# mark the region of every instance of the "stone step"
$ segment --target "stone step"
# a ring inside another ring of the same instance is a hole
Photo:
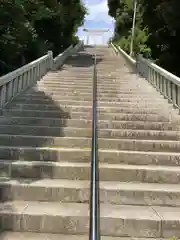
[[[24,116],[21,117],[17,116],[19,117],[14,117],[8,118],[4,117],[0,117],[0,125],[24,125],[24,127],[27,127],[27,125],[32,126],[43,127],[41,128],[48,127],[55,127],[59,128],[66,127],[75,127],[73,126],[79,127],[86,128],[90,126],[91,122],[90,120],[84,119],[70,119],[48,118],[22,117]],[[164,128],[163,129],[167,128],[167,130],[173,130],[173,128],[171,128],[171,124],[162,123],[162,128],[161,127],[161,123],[159,126],[160,129]],[[103,122],[99,125],[103,127],[108,125]]]
[[[2,161],[0,170],[2,176],[6,175],[6,162],[10,160],[15,161],[13,160],[28,161],[43,161],[58,162],[66,160],[70,162],[91,162],[91,148],[79,148],[45,147],[32,147],[26,146],[28,147],[12,146],[0,146],[0,159],[5,161],[5,166]],[[134,151],[103,149],[99,149],[99,161],[103,163],[125,164],[140,165],[148,165],[152,164],[155,165],[178,166],[180,165],[180,153],[176,152],[154,152],[146,151],[148,152],[140,151]]]
[[[101,227],[101,235],[107,235],[102,240],[147,240],[151,238],[168,238],[174,236],[180,237],[180,203],[179,199],[180,193],[180,159],[179,120],[178,111],[173,109],[171,104],[146,81],[136,74],[132,74],[125,64],[124,58],[111,56],[111,50],[102,48],[90,48],[79,55],[75,54],[60,71],[50,72],[40,81],[18,98],[8,107],[1,112],[0,123],[0,184],[2,199],[0,206],[0,218],[2,231],[17,231],[14,233],[5,233],[6,240],[12,240],[12,234],[14,234],[15,239],[50,239],[75,240],[80,237],[74,234],[84,235],[79,238],[88,238],[89,228],[89,194],[90,182],[92,97],[93,63],[91,55],[97,51],[98,91],[99,110],[98,115],[99,126],[98,153],[100,173]],[[60,234],[71,234],[65,236]]]
[[[102,72],[98,73],[98,77],[99,76],[97,80],[101,80],[101,81],[105,80],[106,81],[108,80],[113,82],[114,79],[119,81],[120,82],[133,82],[133,80],[135,84],[138,83],[146,83],[147,85],[151,85],[144,79],[137,75],[134,75],[132,78],[132,75],[128,73],[127,72],[122,75],[122,73],[121,69],[120,71],[114,71],[113,69],[113,73],[107,73],[104,69],[104,73]],[[74,71],[70,71],[70,68],[69,71],[62,71],[54,73],[52,71],[50,74],[46,74],[40,81],[58,81],[59,79],[63,80],[61,79],[65,78],[65,80],[69,80],[71,77],[75,82],[75,80],[80,79],[83,81],[87,81],[86,80],[91,78],[92,80],[93,74],[93,69],[91,69],[90,73],[83,74],[85,73],[79,74],[75,74]],[[103,76],[103,79],[100,78]],[[120,73],[121,75],[119,75]],[[84,76],[85,75],[87,76]],[[137,81],[134,81],[135,80]]]
[[[50,92],[50,93],[52,92],[56,94],[62,94],[64,91],[69,94],[75,93],[79,93],[88,94],[88,93],[92,94],[92,86],[91,88],[87,88],[87,87],[82,88],[75,86],[62,87],[58,88],[46,87],[38,87],[38,86],[33,88],[28,92],[31,93],[41,91],[46,92],[44,93]],[[159,95],[159,93],[151,90],[147,91],[148,90],[144,91],[141,89],[136,89],[132,90],[126,89],[119,88],[121,89],[109,88],[98,88],[97,90],[97,94],[114,94],[133,95],[135,96],[141,94],[141,96],[150,95],[150,96],[153,95],[154,97],[158,97]]]
[[[118,87],[122,86],[126,87],[132,86],[133,88],[136,87],[140,87],[138,88],[144,87],[148,89],[152,89],[152,90],[156,91],[151,84],[144,80],[135,78],[136,79],[125,78],[121,79],[121,78],[115,75],[107,76],[108,75],[99,76],[98,74],[98,78],[97,81],[98,87],[101,86],[109,86],[107,85]],[[62,74],[56,77],[52,77],[48,79],[49,78],[42,79],[36,83],[38,84],[37,85],[47,84],[51,85],[55,85],[60,86],[66,84],[64,85],[71,84],[76,84],[81,85],[79,84],[85,85],[92,86],[93,82],[93,75],[84,77],[84,78],[77,76],[72,77],[66,76]]]
[[[54,85],[58,86],[72,84],[93,86],[93,75],[84,77],[84,78],[77,76],[70,77],[62,75],[55,77],[54,77],[42,79],[41,80],[37,82],[37,85],[41,85],[45,84],[54,86]],[[105,86],[109,85],[118,87],[121,85],[126,86],[139,87],[143,86],[149,88],[154,89],[155,92],[156,90],[148,83],[149,82],[136,80],[136,82],[135,84],[134,79],[122,79],[114,75],[107,77],[106,75],[102,78],[98,77],[97,81],[98,87],[101,86]],[[35,87],[36,84],[34,84]]]
[[[93,85],[92,83],[87,84],[77,83],[65,83],[67,82],[56,84],[58,83],[49,83],[43,82],[45,83],[39,82],[40,83],[36,85],[32,88],[35,89],[41,89],[39,90],[46,89],[50,89],[54,91],[60,91],[63,89],[68,89],[66,90],[73,88],[86,90],[87,89],[92,91]],[[114,84],[113,85],[112,83],[108,85],[102,84],[97,86],[98,91],[102,90],[106,90],[110,91],[110,90],[114,91],[118,91],[123,92],[121,91],[128,92],[133,92],[131,93],[138,92],[143,92],[147,93],[151,92],[152,94],[157,93],[155,89],[151,88],[147,88],[147,86],[144,92],[142,88],[146,86],[140,86],[142,87],[136,86],[138,87],[128,84],[130,85],[120,83]]]
[[[85,203],[89,203],[89,197],[90,185],[89,181],[53,179],[9,179],[2,178],[0,181],[0,187],[2,192],[1,197],[1,201],[37,201],[60,202],[70,202]],[[114,182],[106,182],[100,181],[100,202],[105,203],[131,205],[141,205],[148,206],[146,205],[165,206],[180,206],[180,202],[179,198],[180,194],[180,186],[177,184],[168,184],[148,183]]]
[[[63,126],[66,127],[70,127],[87,128],[91,126],[91,118],[90,120],[84,119],[66,119],[50,118],[18,117],[12,117],[8,119],[4,117],[0,117],[0,126],[3,125],[25,125],[34,126],[51,127],[59,127],[59,128]],[[163,131],[166,130],[171,131],[175,131],[179,130],[179,124],[177,123],[176,125],[169,122],[154,122],[132,121],[117,121],[103,120],[99,120],[98,123],[98,128],[101,129],[107,128],[108,129],[123,129],[150,130],[159,130]]]
[[[91,123],[88,123],[84,128],[75,126],[71,127],[67,127],[65,122],[65,124],[58,127],[49,126],[25,125],[0,125],[0,134],[4,134],[17,135],[20,133],[23,135],[42,136],[66,137],[91,137],[92,135],[92,130]],[[162,140],[180,140],[180,134],[176,131],[167,131],[169,130],[163,131],[152,130],[122,129],[112,129],[108,128],[110,129],[99,129],[98,132],[98,137],[101,138],[123,139],[125,138],[129,139],[133,139]]]
[[[37,85],[30,90],[29,91],[29,92],[38,91],[45,91],[43,92],[51,91],[56,93],[57,92],[61,93],[63,91],[71,92],[73,90],[86,93],[91,93],[93,88],[92,86],[82,86],[82,84],[76,85],[78,84],[67,84],[67,86],[63,85],[55,86],[51,86],[47,84],[43,84],[45,85]],[[156,93],[154,89],[147,89],[143,91],[141,88],[134,88],[130,89],[130,87],[125,87],[121,86],[117,87],[109,87],[108,85],[106,86],[98,87],[97,90],[98,93],[107,93],[111,92],[113,93],[128,94],[135,94],[142,93],[142,95],[150,95],[159,96],[159,94],[157,91]]]
[[[25,202],[16,201],[12,202],[0,203],[0,209],[2,224],[2,229],[6,230],[40,233],[50,233],[73,234],[88,234],[89,230],[89,204],[66,203],[30,202],[32,201]],[[121,205],[101,204],[101,215],[100,219],[101,225],[101,234],[106,236],[147,237],[153,237],[158,238],[163,237],[180,236],[180,224],[176,220],[180,218],[180,209],[172,207],[148,206],[133,206]]]
[[[57,111],[46,111],[34,110],[16,109],[3,109],[1,113],[1,115],[5,117],[7,120],[11,120],[12,115],[13,116],[20,117],[24,117],[24,118],[28,117],[32,117],[37,118],[35,117],[46,118],[50,118],[65,119],[78,118],[82,116],[83,117],[86,119],[88,118],[88,112],[71,112],[71,113],[67,111],[66,112],[60,109]]]
[[[67,81],[71,79],[74,81],[79,81],[77,80],[84,82],[82,81],[92,80],[93,78],[93,68],[92,71],[89,73],[84,73],[78,74],[74,72],[68,71],[64,72],[66,71],[61,71],[61,72],[56,74],[55,76],[55,74],[45,75],[40,81],[44,82],[47,81],[53,81],[51,82],[57,81],[61,82],[64,78],[64,81]]]
[[[104,85],[101,87],[98,86],[97,88],[97,92],[101,92],[108,93],[110,92],[115,93],[120,92],[118,93],[131,94],[142,93],[142,95],[152,94],[156,96],[160,95],[160,93],[151,88],[143,87],[146,89],[143,89],[139,87],[135,87],[124,85],[120,85],[119,83],[119,87],[108,86]],[[65,91],[70,92],[71,90],[75,90],[83,92],[91,93],[93,88],[92,84],[89,86],[82,86],[82,84],[72,84],[68,83],[70,84],[64,85],[59,84],[58,86],[50,86],[47,84],[36,85],[29,89],[29,92],[38,91],[43,91],[50,90],[54,92],[60,92]]]
[[[17,146],[48,147],[57,147],[66,148],[66,147],[70,148],[74,147],[75,148],[89,148],[91,145],[91,137],[55,137],[41,136],[19,135],[14,135],[0,134],[0,141],[2,146]],[[165,152],[180,152],[180,141],[157,140],[153,140],[121,139],[99,138],[98,143],[100,149],[110,149],[119,150],[142,151],[149,151],[156,152],[160,151]]]
[[[58,239],[65,240],[88,240],[90,236],[86,235],[72,235],[52,234],[27,232],[5,232],[1,234],[0,235],[1,240],[39,240],[60,240]],[[101,235],[101,239],[104,240],[129,240],[129,238],[122,237],[102,236]],[[153,240],[169,240],[167,239],[157,239],[157,238]],[[147,240],[149,239],[144,239],[140,238],[142,239],[135,239],[138,240]]]
[[[60,86],[66,84],[64,85],[72,84],[76,84],[81,85],[79,84],[85,85],[92,86],[93,82],[93,76],[79,77],[81,76],[74,76],[70,77],[61,75],[57,77],[55,77],[47,78],[38,82],[37,85],[45,84],[50,85],[56,85]],[[138,82],[136,82],[140,84],[134,84],[134,78],[133,80],[127,79],[128,80],[123,80],[118,77],[114,76],[109,77],[103,76],[103,79],[98,78],[97,81],[98,86],[104,86],[109,85],[113,86],[114,85],[118,87],[121,85],[126,86],[136,86],[141,85],[145,87],[152,88],[151,85],[144,81]],[[34,87],[36,85],[35,83]]]
[[[166,100],[156,103],[158,102],[142,102],[138,101],[130,102],[117,102],[116,100],[112,101],[113,100],[109,101],[98,101],[98,106],[103,107],[120,107],[128,107],[135,108],[133,107],[148,108],[159,108],[168,109],[166,108],[172,109],[172,106],[169,104],[167,104]],[[40,99],[33,99],[19,98],[14,101],[13,100],[13,104],[27,104],[44,105],[52,107],[55,105],[59,106],[64,105],[72,105],[76,104],[77,105],[90,106],[92,105],[92,101],[82,101],[77,100],[75,103],[74,100],[67,99],[57,100],[53,102],[52,103],[52,99],[46,99],[48,100]]]
[[[70,95],[65,96],[53,95],[46,95],[42,96],[41,94],[39,95],[23,95],[19,96],[16,100],[21,101],[27,101],[31,100],[36,101],[41,101],[43,97],[44,102],[50,101],[49,102],[63,101],[67,100],[68,101],[85,101],[92,102],[92,94],[90,95],[85,96],[77,95],[72,96]],[[139,96],[132,98],[123,97],[125,98],[118,97],[116,96],[111,98],[105,97],[99,97],[99,96],[97,97],[98,101],[104,102],[129,103],[139,103],[141,102],[145,104],[146,103],[152,103],[156,104],[166,103],[167,105],[168,101],[167,100],[162,98],[162,96],[161,96],[157,99],[146,98],[138,97]]]
[[[41,81],[37,82],[37,85],[41,85],[45,84],[54,86],[54,85],[58,86],[72,84],[85,85],[92,86],[93,82],[93,77],[92,75],[88,77],[88,76],[84,78],[78,76],[70,77],[61,75],[57,77],[46,78],[43,80],[39,80]],[[140,85],[145,86],[148,88],[153,88],[151,85],[144,81],[137,81],[137,84],[134,84],[134,80],[126,79],[128,80],[123,80],[118,77],[112,76],[109,77],[103,76],[103,79],[98,78],[97,81],[98,87],[100,86],[104,86],[109,85],[118,87],[121,85],[126,86],[130,86],[130,85],[135,87],[142,86]],[[34,86],[36,85],[35,83]]]
[[[20,111],[28,110],[35,111],[33,110],[48,111],[55,111],[60,113],[63,112],[69,112],[69,114],[72,112],[91,112],[92,106],[93,105],[71,105],[67,104],[65,105],[49,104],[46,105],[42,104],[35,104],[24,102],[26,103],[17,104],[19,103],[14,103],[6,107],[11,113],[11,110],[15,110]],[[148,107],[142,107],[138,105],[134,105],[134,108],[131,104],[129,107],[114,106],[110,105],[112,106],[98,106],[98,112],[106,114],[107,113],[134,113],[151,114],[164,113],[167,115],[172,112],[173,113],[178,112],[178,110],[174,109],[167,105],[167,107],[162,108],[162,106],[160,105],[154,106],[154,104],[151,108],[147,106]]]
[[[93,75],[93,69],[87,73],[88,72],[84,73],[80,73],[79,71],[79,73],[72,71],[71,72],[69,68],[69,71],[63,71],[57,72],[57,74],[52,73],[45,75],[45,77],[40,80],[43,81],[49,81],[53,80],[51,81],[62,80],[64,77],[65,81],[71,79],[75,80],[73,81],[80,79],[78,80],[86,81],[87,79],[91,79],[92,81]]]
[[[82,180],[90,180],[90,163],[86,162],[65,162],[63,161],[59,162],[27,161],[29,162],[23,161],[1,161],[1,166],[6,166],[6,169],[4,169],[4,175],[1,177],[23,178],[42,179],[46,178],[55,179]],[[120,164],[100,163],[99,165],[100,181],[134,182],[153,183],[180,184],[180,166],[168,166],[146,165],[134,165]]]
[[[47,97],[56,98],[61,98],[65,96],[73,97],[76,96],[81,96],[82,98],[87,97],[91,97],[92,99],[92,92],[82,92],[84,91],[79,92],[75,90],[70,92],[64,91],[61,92],[61,93],[47,92],[41,91],[35,92],[29,92],[24,94],[24,97],[28,97],[30,96],[34,98],[35,97],[39,96],[47,98]],[[102,93],[98,93],[98,98],[117,98],[133,99],[137,99],[141,100],[141,99],[145,101],[147,98],[147,100],[151,100],[152,98],[152,94],[142,94],[136,93],[138,94],[124,93],[120,94],[119,92],[113,93],[109,92],[105,93],[100,92]],[[158,100],[164,98],[160,95],[159,95],[154,98]]]
[[[78,119],[76,118],[90,120],[92,119],[90,111],[84,112],[76,112],[60,111],[62,110],[56,111],[42,111],[38,110],[10,109],[3,109],[1,113],[1,116],[3,116],[8,120],[6,121],[10,121],[12,117],[22,117],[27,118],[25,117],[44,118],[48,118],[69,119]],[[166,115],[166,116],[155,114],[127,113],[123,113],[119,114],[107,113],[105,114],[102,112],[98,114],[98,120],[121,121],[150,121],[157,122],[162,121],[160,122],[165,122],[174,121],[171,123],[176,124],[180,123],[179,122],[179,118],[176,118],[172,119],[173,115],[167,114]]]

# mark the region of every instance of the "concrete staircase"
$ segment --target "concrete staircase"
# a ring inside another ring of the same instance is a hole
[[[0,225],[2,232],[0,239],[7,240],[32,240],[36,239],[55,240],[84,240],[88,239],[90,168],[91,138],[92,77],[93,67],[92,53],[97,53],[98,85],[98,100],[100,184],[101,218],[101,234],[104,240],[114,240],[134,238],[144,239],[151,238],[166,238],[175,236],[180,237],[180,149],[179,117],[178,113],[150,84],[129,70],[123,59],[114,55],[109,48],[87,48],[76,56],[71,57],[60,71],[48,73],[41,81],[15,100],[3,110],[0,119],[0,188],[1,192],[0,215]]]

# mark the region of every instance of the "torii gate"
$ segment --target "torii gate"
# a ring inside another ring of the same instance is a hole
[[[104,38],[104,33],[109,31],[110,30],[105,28],[99,29],[85,28],[82,30],[87,33],[86,40],[86,44],[89,45],[89,40],[90,36],[101,36],[102,40],[102,44],[103,46]],[[96,45],[95,43],[94,45]]]

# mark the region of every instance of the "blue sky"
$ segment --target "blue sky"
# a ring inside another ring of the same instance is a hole
[[[79,29],[78,34],[79,38],[85,40],[86,35],[82,30],[84,27],[89,28],[109,28],[110,30],[109,32],[104,34],[104,43],[106,43],[111,35],[112,37],[114,26],[113,19],[108,15],[108,11],[107,0],[83,0],[88,9],[89,14],[86,17],[85,21],[84,26]],[[96,43],[97,44],[101,44],[102,42],[102,38],[98,36],[94,37],[91,37],[90,40],[90,44]]]

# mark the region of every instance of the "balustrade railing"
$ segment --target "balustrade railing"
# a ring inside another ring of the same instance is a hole
[[[61,67],[66,59],[70,56],[72,52],[73,46],[71,45],[70,47],[66,49],[63,53],[61,53],[57,56],[54,58],[53,69],[54,70],[56,70]]]
[[[116,53],[121,53],[126,59],[129,63],[129,64],[133,64],[136,68],[137,72],[149,82],[166,98],[176,107],[180,108],[180,78],[171,73],[155,64],[151,61],[142,57],[141,55],[137,56],[136,60],[133,59],[119,47],[118,47],[111,43],[111,46]]]
[[[53,69],[53,70],[57,70],[58,69],[62,66],[65,60],[71,55],[77,52],[78,50],[79,52],[79,49],[83,47],[83,41],[80,41],[77,45],[73,47],[73,45],[72,45],[68,48],[62,53],[61,53],[57,56],[54,58]]]
[[[142,76],[146,79],[166,98],[176,107],[180,108],[180,78],[176,76],[164,69],[155,64],[149,60],[143,58],[142,56],[138,56],[137,59],[137,70],[141,76]]]
[[[71,46],[61,54],[59,55],[54,59],[53,60],[53,55],[52,51],[50,51],[45,55],[38,59],[20,68],[1,77],[0,78],[0,108],[3,108],[7,103],[13,99],[27,88],[29,87],[38,81],[49,71],[58,69],[70,55],[81,48],[83,44],[83,42],[79,42],[75,47]]]

